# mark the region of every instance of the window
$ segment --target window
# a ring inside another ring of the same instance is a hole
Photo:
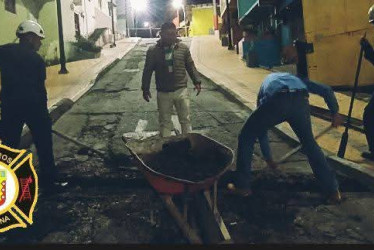
[[[16,13],[16,0],[5,0],[5,10],[10,11],[8,12]]]

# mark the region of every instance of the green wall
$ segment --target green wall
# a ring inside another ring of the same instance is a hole
[[[39,52],[44,58],[47,64],[55,64],[58,60],[58,32],[56,2],[49,0],[16,0],[16,14],[6,11],[4,4],[4,0],[0,0],[0,28],[1,32],[0,41],[0,45],[3,44],[14,42],[16,38],[15,32],[19,24],[24,20],[31,19],[40,23],[45,31],[46,37],[42,42],[43,44]],[[34,17],[38,15],[38,19]]]

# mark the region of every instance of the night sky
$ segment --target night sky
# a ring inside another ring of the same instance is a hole
[[[164,21],[172,19],[176,12],[173,10],[172,5],[172,0],[148,0],[149,6],[148,5],[148,10],[146,12],[139,15],[140,22],[148,21],[148,22],[152,23],[154,27],[159,27]],[[212,3],[212,0],[186,0],[187,5],[188,4],[195,4]]]

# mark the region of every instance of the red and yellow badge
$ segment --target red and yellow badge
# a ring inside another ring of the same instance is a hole
[[[37,202],[38,194],[38,180],[36,172],[32,164],[32,154],[28,153],[24,150],[18,150],[10,148],[4,145],[0,144],[0,233],[19,227],[25,228],[29,225],[33,224],[33,212]]]

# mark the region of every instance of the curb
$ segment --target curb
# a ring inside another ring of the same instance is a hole
[[[74,104],[77,101],[86,93],[109,71],[124,57],[136,47],[140,43],[141,39],[139,39],[135,44],[133,48],[132,48],[120,58],[117,58],[113,61],[102,68],[95,78],[85,89],[85,90],[80,93],[78,97],[74,97],[74,99],[66,98],[62,99],[58,102],[48,109],[52,121],[52,125],[68,111]],[[28,127],[24,127],[21,137],[20,148],[29,148],[33,142],[31,132]]]

